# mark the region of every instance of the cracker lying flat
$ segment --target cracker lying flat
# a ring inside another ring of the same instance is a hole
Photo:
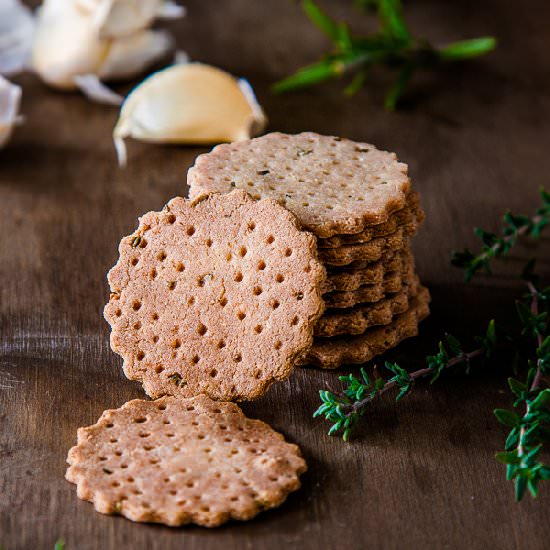
[[[375,326],[386,325],[390,323],[396,315],[403,313],[409,308],[409,300],[418,293],[418,279],[414,285],[407,285],[398,292],[374,303],[356,306],[350,309],[336,309],[326,311],[316,324],[314,335],[320,337],[333,337],[341,335],[355,335],[360,334]]]
[[[423,286],[415,299],[411,301],[410,309],[396,317],[392,323],[384,326],[368,330],[362,334],[354,336],[342,336],[334,338],[317,339],[307,355],[301,360],[301,364],[318,366],[325,369],[334,369],[347,364],[362,364],[396,346],[405,339],[418,334],[418,324],[429,315],[429,292]]]
[[[411,249],[410,248],[410,239],[406,239],[408,240],[403,248],[394,250],[388,250],[383,253],[380,259],[376,261],[360,260],[352,262],[349,264],[341,266],[330,265],[326,265],[327,275],[331,277],[336,274],[355,272],[365,269],[370,269],[374,264],[378,264],[380,262],[386,262],[397,255]]]
[[[407,165],[397,161],[396,154],[378,150],[373,145],[355,142],[345,139],[307,132],[295,135],[272,133],[252,140],[220,145],[207,154],[200,155],[187,175],[191,198],[212,191],[227,193],[236,187],[247,190],[255,198],[274,198],[298,216],[301,225],[323,239],[337,234],[358,233],[368,226],[386,222],[393,213],[405,207],[410,184],[407,174]]]
[[[404,265],[403,270],[388,273],[381,283],[364,285],[353,291],[339,291],[327,293],[322,296],[325,302],[327,308],[351,308],[359,304],[370,303],[377,302],[385,298],[387,294],[398,292],[404,287],[414,286],[417,282],[417,278],[414,269],[414,262],[410,261]]]
[[[112,296],[105,309],[105,317],[112,327],[111,348],[124,358],[124,371],[128,378],[141,381],[148,395],[156,397],[166,394],[188,396],[204,393],[216,399],[233,400],[253,399],[263,394],[274,381],[287,378],[297,357],[311,346],[314,325],[323,310],[321,287],[325,279],[324,269],[316,258],[315,237],[300,230],[293,215],[273,201],[254,201],[244,191],[237,190],[229,195],[202,196],[194,201],[178,198],[171,200],[162,212],[151,212],[143,216],[136,232],[122,239],[119,249],[120,259],[108,275]]]
[[[395,250],[402,249],[408,244],[408,237],[416,231],[416,224],[401,226],[393,233],[387,236],[377,238],[365,243],[346,245],[336,248],[329,248],[319,249],[319,257],[322,262],[328,265],[341,266],[347,265],[357,261],[377,261],[389,250]]]
[[[396,212],[384,223],[365,228],[362,232],[355,234],[351,234],[335,235],[326,239],[318,239],[318,244],[319,248],[335,248],[347,245],[354,244],[365,243],[379,237],[383,237],[395,232],[401,226],[408,225],[410,233],[414,233],[425,219],[425,215],[420,206],[420,199],[419,194],[415,191],[411,190],[407,198],[407,206]]]
[[[327,280],[323,287],[323,292],[342,291],[350,291],[355,290],[361,286],[367,284],[381,283],[388,272],[402,270],[404,269],[405,262],[410,262],[412,257],[409,249],[395,253],[391,251],[387,253],[377,262],[371,262],[364,267],[358,270],[346,270],[344,269],[327,273]]]
[[[92,502],[99,513],[119,514],[133,521],[162,523],[173,526],[191,523],[211,527],[217,526],[231,519],[248,520],[263,510],[281,505],[289,493],[300,487],[299,476],[307,468],[297,446],[286,442],[283,437],[262,421],[247,419],[236,404],[213,401],[203,395],[185,399],[165,397],[155,401],[133,400],[118,409],[105,411],[95,425],[78,429],[78,444],[69,451],[66,479],[76,484],[78,497]]]

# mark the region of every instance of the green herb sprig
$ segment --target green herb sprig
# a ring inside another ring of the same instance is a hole
[[[511,429],[505,443],[505,451],[496,454],[496,458],[507,466],[506,475],[508,480],[515,480],[515,499],[520,501],[528,489],[533,498],[537,496],[539,481],[550,480],[550,468],[539,459],[545,443],[550,442],[550,388],[542,388],[542,376],[550,372],[550,341],[549,326],[550,304],[550,287],[541,289],[540,278],[535,272],[535,260],[530,260],[522,270],[521,276],[527,287],[528,293],[515,304],[522,330],[520,334],[535,341],[535,349],[527,358],[527,374],[525,382],[512,378],[508,378],[508,384],[515,397],[514,408],[524,408],[523,415],[504,409],[496,409],[494,413],[498,421]],[[500,235],[478,229],[474,230],[482,242],[482,249],[477,255],[467,249],[453,254],[452,263],[464,269],[466,281],[470,281],[475,274],[482,270],[490,274],[492,260],[506,257],[522,236],[537,239],[550,222],[550,194],[541,188],[540,193],[542,203],[533,216],[505,214]]]
[[[361,379],[352,374],[338,377],[340,381],[346,384],[341,393],[324,390],[319,391],[322,404],[314,413],[314,417],[324,416],[332,425],[327,434],[334,435],[341,432],[344,441],[348,441],[360,418],[364,416],[373,400],[388,391],[394,389],[398,390],[396,401],[400,400],[410,393],[416,380],[420,378],[431,377],[430,383],[435,382],[444,370],[460,365],[464,365],[468,371],[472,359],[483,357],[490,357],[496,346],[496,335],[495,324],[492,320],[487,327],[486,334],[481,338],[479,347],[469,352],[465,352],[459,340],[451,335],[447,334],[444,341],[439,342],[437,354],[426,357],[426,367],[410,373],[396,363],[385,362],[384,367],[391,372],[394,376],[386,380],[380,377],[370,379],[364,369],[360,369]]]
[[[483,243],[482,249],[478,254],[474,254],[467,248],[460,252],[454,252],[451,261],[453,265],[465,269],[465,278],[468,283],[476,273],[483,270],[490,275],[490,263],[492,259],[499,258],[507,255],[512,247],[516,244],[520,237],[527,236],[538,239],[541,233],[550,223],[550,194],[541,188],[540,192],[542,204],[536,211],[535,215],[531,217],[524,215],[514,215],[510,212],[506,212],[503,218],[503,227],[500,236],[476,227],[474,231]]]
[[[507,466],[506,476],[508,480],[515,480],[515,492],[517,501],[521,500],[528,488],[533,497],[538,496],[538,482],[550,479],[550,468],[538,459],[544,444],[550,440],[550,388],[540,389],[542,374],[550,373],[550,335],[546,334],[548,315],[548,309],[541,312],[538,305],[542,301],[548,303],[550,296],[550,290],[540,291],[532,282],[527,281],[530,294],[530,308],[522,301],[518,303],[518,312],[525,332],[536,338],[537,343],[535,358],[528,361],[528,370],[525,383],[513,378],[508,379],[509,387],[516,398],[513,408],[523,408],[526,412],[521,416],[514,411],[497,408],[494,413],[498,420],[506,426],[512,428],[506,440],[504,452],[497,453],[496,458]]]
[[[377,65],[383,65],[396,72],[397,76],[394,83],[386,95],[385,105],[387,109],[394,110],[407,85],[416,71],[447,62],[469,59],[486,54],[496,48],[496,40],[492,37],[483,37],[455,42],[442,47],[436,47],[426,40],[413,36],[405,21],[400,0],[370,0],[361,4],[375,8],[379,24],[379,30],[372,35],[364,36],[353,35],[347,24],[333,20],[311,0],[303,0],[302,5],[307,17],[333,42],[333,49],[318,61],[300,69],[292,75],[276,83],[272,88],[277,94],[308,86],[347,74],[355,75],[345,90],[345,94],[352,95],[365,85],[370,70]]]
[[[499,409],[494,411],[497,420],[511,429],[504,445],[505,450],[496,454],[496,459],[506,465],[506,478],[515,482],[515,497],[520,501],[528,490],[534,498],[538,495],[539,483],[550,479],[550,467],[541,460],[545,444],[550,441],[550,388],[545,387],[545,375],[550,374],[550,287],[542,287],[540,278],[535,271],[535,260],[530,260],[523,268],[521,275],[528,292],[515,305],[521,328],[520,333],[507,339],[516,343],[526,338],[530,349],[522,354],[527,366],[525,381],[509,377],[508,384],[515,397],[514,408],[522,411]],[[462,364],[468,368],[472,359],[492,357],[497,345],[495,322],[491,321],[484,336],[478,339],[481,345],[476,349],[466,353],[457,338],[447,335],[444,342],[440,342],[438,353],[426,358],[426,367],[410,373],[399,365],[386,362],[385,367],[395,375],[386,381],[378,377],[371,381],[362,368],[361,379],[352,374],[339,378],[345,385],[342,393],[320,390],[321,406],[314,412],[315,417],[322,416],[332,423],[329,434],[341,433],[344,440],[348,439],[373,400],[390,389],[398,388],[397,401],[410,392],[416,379],[431,376],[432,383],[448,368]],[[539,238],[542,232],[550,223],[550,194],[541,188],[541,205],[533,216],[505,214],[501,233],[497,235],[480,229],[474,230],[482,242],[482,249],[476,254],[467,249],[453,254],[452,263],[464,270],[466,282],[482,270],[490,274],[492,260],[506,258],[521,237]],[[499,345],[506,340],[499,337]]]

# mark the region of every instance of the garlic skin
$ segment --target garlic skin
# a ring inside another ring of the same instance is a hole
[[[10,82],[0,75],[0,148],[4,146],[10,138],[14,127],[20,121],[19,110],[22,92],[21,87]]]
[[[0,74],[7,75],[12,75],[22,71],[27,67],[30,59],[34,29],[35,25],[33,15],[29,8],[25,6],[18,0],[0,0]]]
[[[173,43],[167,32],[149,30],[145,27],[151,24],[157,13],[162,12],[164,3],[159,0],[45,0],[37,15],[37,27],[33,44],[32,67],[46,83],[58,89],[72,90],[78,87],[74,77],[85,75],[95,75],[102,80],[109,80],[134,77],[145,69],[165,56],[173,48]]]
[[[245,140],[258,133],[265,127],[266,118],[254,95],[251,87],[245,80],[238,80],[228,73],[212,66],[199,63],[186,63],[172,66],[157,73],[146,79],[131,92],[123,104],[113,135],[120,165],[126,165],[126,152],[123,138],[130,137],[149,142],[191,144],[211,144]]]
[[[167,52],[173,49],[174,43],[169,33],[162,31],[143,30],[134,34],[115,40],[112,44],[98,72],[98,76],[103,80],[108,80],[124,78],[129,78],[143,72],[151,63],[165,56]]]
[[[185,14],[185,8],[176,4],[162,0],[76,0],[78,6],[92,16],[94,25],[100,38],[119,38],[149,27],[156,18],[179,18]]]

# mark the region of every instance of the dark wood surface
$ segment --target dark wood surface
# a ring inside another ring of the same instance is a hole
[[[446,376],[433,387],[421,382],[408,398],[397,405],[388,394],[375,405],[357,436],[349,445],[325,435],[328,424],[310,417],[318,402],[317,390],[335,382],[338,373],[298,369],[288,382],[277,385],[260,401],[243,405],[248,415],[265,420],[301,446],[310,466],[301,489],[277,510],[264,513],[252,521],[211,530],[134,524],[122,518],[102,516],[76,497],[75,487],[63,480],[66,452],[75,442],[77,427],[94,423],[103,410],[143,396],[141,387],[123,377],[120,359],[109,350],[108,328],[100,313],[109,295],[105,275],[116,259],[119,239],[132,231],[141,212],[160,208],[170,197],[185,193],[185,172],[201,149],[130,144],[129,168],[118,169],[110,137],[117,109],[91,104],[77,94],[60,94],[47,89],[30,74],[16,78],[24,87],[23,111],[26,120],[0,158],[0,544],[7,550],[50,549],[61,536],[70,550],[138,548],[232,549],[253,548],[456,548],[547,549],[550,538],[550,487],[542,487],[542,497],[517,504],[494,453],[502,448],[505,432],[492,416],[493,407],[510,405],[505,364],[498,369]],[[310,130],[365,140],[396,151],[409,165],[416,187],[422,192],[427,221],[414,243],[420,273],[433,292],[433,316],[423,325],[421,336],[404,344],[391,355],[411,367],[432,349],[445,329],[464,337],[475,334],[490,317],[511,321],[511,304],[518,290],[506,276],[464,285],[460,273],[449,266],[450,249],[474,244],[473,225],[496,228],[500,214],[508,207],[528,212],[538,203],[537,187],[550,181],[550,137],[549,4],[540,0],[522,6],[510,0],[406,1],[411,26],[437,42],[492,33],[501,41],[497,52],[489,58],[416,77],[403,109],[393,115],[381,109],[385,73],[374,74],[374,83],[351,100],[343,97],[341,82],[278,98],[269,92],[269,83],[319,55],[327,45],[323,37],[309,25],[294,2],[239,0],[223,2],[187,0],[188,18],[168,25],[193,59],[208,62],[250,79],[270,118],[270,129],[288,132]],[[332,14],[352,15],[347,1],[329,3]]]

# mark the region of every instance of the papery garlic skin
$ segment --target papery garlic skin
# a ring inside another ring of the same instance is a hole
[[[100,38],[119,38],[149,27],[157,17],[172,18],[182,17],[186,11],[183,7],[164,0],[76,0],[77,4],[93,18],[93,22]]]
[[[0,148],[4,146],[10,138],[14,127],[20,119],[19,114],[19,110],[22,92],[21,87],[10,82],[0,75]]]
[[[143,30],[129,36],[112,41],[112,44],[98,72],[98,76],[103,80],[108,80],[124,78],[129,78],[144,71],[149,66],[157,60],[165,56],[174,46],[174,42],[169,33],[161,30]]]
[[[34,18],[29,8],[25,6],[18,0],[0,0],[0,74],[7,75],[15,74],[26,69],[30,59],[34,29]]]
[[[146,29],[164,3],[157,0],[46,0],[39,11],[33,49],[32,66],[45,82],[54,87],[68,90],[76,88],[75,77],[82,75],[95,75],[106,80],[134,77],[166,55],[174,45],[165,31],[154,31]],[[126,15],[133,12],[133,18]]]
[[[265,127],[266,118],[249,85],[244,92],[241,82],[228,73],[208,65],[197,63],[189,63],[169,67],[151,76],[133,90],[124,102],[113,135],[120,163],[124,165],[126,157],[123,138],[130,137],[150,142],[193,144],[210,144],[245,140],[258,133]]]

